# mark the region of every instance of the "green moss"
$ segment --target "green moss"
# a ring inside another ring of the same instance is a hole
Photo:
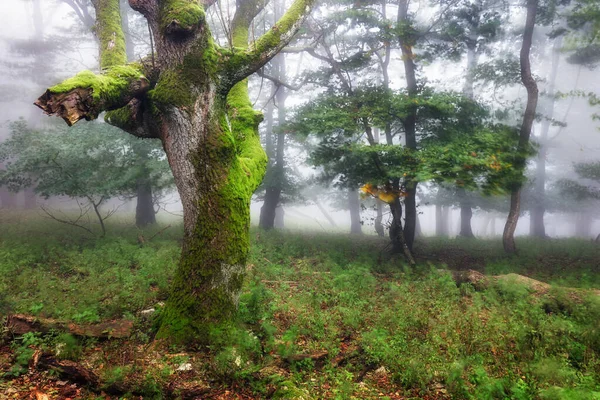
[[[115,110],[109,111],[105,114],[105,121],[109,123],[114,126],[118,127],[125,130],[131,130],[135,128],[135,123],[133,122],[129,108],[127,106]]]
[[[100,67],[103,69],[127,63],[125,38],[121,26],[121,20],[119,0],[99,0],[98,5],[96,9],[97,13],[97,33],[100,43]]]
[[[231,59],[229,67],[234,72],[239,66],[254,62],[265,56],[266,53],[280,45],[282,38],[289,34],[303,16],[309,11],[310,7],[314,4],[315,0],[295,0],[283,17],[266,33],[260,37],[257,41],[244,52],[237,52]],[[236,29],[233,33],[233,42],[234,46],[241,46],[245,47],[247,44],[247,31],[245,34],[242,29]]]
[[[132,82],[142,79],[147,79],[143,76],[140,64],[128,64],[130,65],[114,66],[106,70],[101,74],[95,74],[90,71],[83,71],[59,84],[49,88],[49,91],[54,94],[66,93],[79,88],[86,89],[92,89],[92,96],[95,101],[102,102],[107,109],[114,104],[119,104],[121,99],[129,92],[129,87]]]
[[[205,19],[205,14],[204,10],[197,1],[189,0],[168,0],[161,2],[161,29],[165,30],[170,24],[175,23],[179,26],[180,30],[187,31],[192,31],[198,27]]]
[[[217,79],[219,56],[212,38],[207,37],[205,41],[201,41],[195,44],[184,58],[181,64],[162,72],[159,80],[155,88],[149,93],[150,97],[159,110],[164,110],[170,106],[188,108],[192,107],[197,97],[195,93],[204,90],[206,86]]]

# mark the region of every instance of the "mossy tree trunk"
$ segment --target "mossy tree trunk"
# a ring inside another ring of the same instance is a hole
[[[261,67],[289,42],[312,4],[312,0],[297,0],[271,30],[248,46],[248,29],[252,20],[264,5],[261,1],[239,0],[231,29],[233,48],[221,48],[215,44],[205,18],[204,8],[195,0],[129,0],[131,7],[145,16],[151,28],[156,49],[155,56],[141,63],[127,64],[119,10],[119,0],[95,0],[97,27],[101,50],[101,74],[85,72],[47,90],[36,104],[49,114],[58,115],[71,124],[81,119],[93,119],[106,109],[109,122],[136,136],[158,138],[162,141],[184,209],[184,238],[181,259],[173,280],[170,296],[161,317],[161,325],[157,336],[176,343],[208,343],[211,326],[232,323],[241,289],[249,245],[250,197],[264,176],[267,161],[258,136],[258,126],[263,116],[253,110],[249,98],[246,78]]]

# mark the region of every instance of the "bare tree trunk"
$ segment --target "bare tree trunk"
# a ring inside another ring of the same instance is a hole
[[[474,238],[471,222],[473,214],[471,204],[466,195],[464,188],[458,188],[458,190],[460,201],[460,229],[459,236],[470,238]]]
[[[376,199],[376,217],[374,223],[374,227],[376,232],[378,236],[383,237],[385,234],[384,227],[382,222],[383,216],[383,203]]]
[[[137,188],[136,192],[137,196],[136,215],[136,225],[139,229],[156,223],[156,217],[154,207],[154,202],[152,190],[152,186],[144,178],[137,181]]]
[[[526,23],[520,55],[521,75],[522,81],[527,90],[527,106],[525,111],[521,128],[518,149],[519,154],[516,155],[515,168],[524,172],[527,160],[525,154],[528,148],[531,131],[536,111],[538,96],[538,90],[537,85],[532,75],[529,56],[531,47],[538,2],[537,0],[527,0],[527,12]],[[513,253],[517,251],[514,239],[514,233],[516,229],[519,217],[520,209],[520,197],[522,182],[515,182],[511,195],[510,210],[507,219],[503,234],[503,244],[504,248],[507,253]]]
[[[444,225],[442,211],[442,206],[439,204],[435,204],[436,227],[436,236],[440,237],[444,235]]]
[[[415,58],[412,50],[417,38],[412,30],[411,22],[408,17],[409,0],[400,0],[398,9],[397,22],[405,27],[398,37],[400,43],[405,75],[407,91],[410,97],[417,95],[418,91],[416,76],[416,67],[414,61]],[[412,252],[416,229],[416,220],[417,216],[416,203],[417,182],[412,180],[406,184],[405,210],[405,217],[404,236],[408,247]],[[417,150],[416,131],[416,107],[412,107],[407,110],[407,114],[402,122],[404,129],[406,148]]]
[[[360,213],[360,204],[359,195],[357,190],[348,190],[348,204],[350,215],[351,226],[350,231],[351,234],[362,234],[362,227]]]
[[[460,227],[459,236],[471,238],[474,237],[472,229],[471,221],[473,213],[472,210],[472,205],[467,196],[465,189],[461,187],[457,187],[457,194],[460,206]],[[475,47],[477,42],[471,42],[467,49],[467,65],[465,83],[463,89],[463,94],[470,99],[474,99],[474,90],[473,86],[475,69],[478,63],[478,55]]]
[[[285,133],[282,129],[278,129],[276,146],[275,163],[269,163],[267,173],[268,178],[269,176],[267,191],[261,211],[259,226],[264,229],[269,229],[273,228],[275,224],[276,210],[280,203],[282,189],[285,176],[284,164],[285,144]],[[277,127],[284,127],[286,116],[286,109],[285,102],[288,94],[284,86],[273,83],[274,99],[277,103],[278,116]],[[274,77],[280,81],[284,82],[286,78],[285,67],[285,59],[283,54],[279,54],[272,59],[271,64]],[[274,17],[276,22],[280,18],[283,13],[283,7],[282,0],[275,0],[274,5]]]

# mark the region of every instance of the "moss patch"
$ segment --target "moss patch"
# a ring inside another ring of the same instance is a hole
[[[127,63],[125,38],[121,26],[121,20],[119,0],[99,0],[96,10],[97,14],[97,26],[96,24],[97,33],[100,43],[100,65],[102,69],[125,64]]]
[[[54,94],[67,93],[78,88],[92,88],[92,96],[95,101],[102,102],[109,108],[111,104],[118,104],[123,97],[129,93],[129,87],[132,82],[142,79],[146,79],[141,71],[141,67],[138,63],[129,65],[115,66],[108,69],[101,74],[95,74],[90,71],[83,71],[59,84],[49,88],[50,93]]]

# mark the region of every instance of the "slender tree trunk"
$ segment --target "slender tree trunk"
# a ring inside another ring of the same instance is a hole
[[[474,237],[471,221],[473,213],[472,210],[472,205],[467,196],[465,189],[461,187],[457,187],[457,192],[460,208],[460,227],[459,236],[471,238]],[[474,99],[474,90],[473,86],[475,69],[478,63],[478,55],[476,51],[476,41],[469,42],[467,49],[467,65],[465,83],[463,89],[463,94],[470,99]]]
[[[527,0],[527,12],[526,23],[520,55],[521,75],[523,83],[527,90],[527,106],[525,111],[521,128],[518,149],[519,154],[517,154],[515,162],[515,168],[524,172],[527,160],[525,154],[528,147],[532,127],[534,120],[538,97],[538,90],[537,85],[532,75],[529,56],[531,47],[538,2],[537,0]],[[505,226],[503,234],[503,244],[504,248],[507,253],[513,253],[517,251],[514,239],[514,233],[516,229],[520,212],[520,196],[522,183],[517,181],[514,185],[511,195],[510,209]]]
[[[473,214],[471,204],[467,197],[466,193],[464,189],[459,187],[457,191],[460,199],[460,229],[459,236],[470,238],[473,238],[474,236],[471,222]]]
[[[435,234],[439,237],[445,235],[444,230],[444,224],[442,212],[442,206],[439,204],[435,204],[436,228]]]
[[[360,204],[359,195],[357,190],[348,190],[348,204],[350,215],[351,226],[350,231],[351,234],[362,234],[362,227],[360,213]]]
[[[275,163],[269,163],[267,173],[268,179],[264,203],[261,209],[261,213],[259,222],[259,226],[264,229],[269,229],[273,228],[275,224],[276,210],[280,203],[284,177],[285,132],[281,129],[278,129],[277,138],[275,159]],[[273,89],[274,99],[277,103],[278,117],[277,126],[280,127],[284,126],[286,115],[286,108],[285,103],[287,96],[286,88],[273,83]],[[285,81],[285,59],[283,54],[279,54],[272,59],[271,63],[271,67],[275,78],[281,81]],[[283,12],[283,7],[280,0],[275,0],[274,7],[274,14],[275,20],[279,19]],[[273,156],[267,152],[269,157]]]
[[[403,253],[408,263],[413,266],[416,264],[411,252],[406,242],[404,235],[404,230],[402,226],[402,206],[400,200],[396,199],[393,203],[389,204],[391,215],[392,213],[392,223],[389,230],[389,234],[394,248],[394,252],[399,253]]]
[[[548,135],[551,123],[550,120],[553,116],[555,99],[554,100],[555,83],[557,75],[560,58],[560,50],[562,46],[562,39],[557,37],[554,41],[552,53],[552,67],[548,83],[548,87],[544,102],[544,112],[546,117],[542,122],[539,141],[539,151],[537,156],[536,165],[534,196],[534,201],[531,209],[530,228],[530,235],[535,237],[546,238],[546,234],[544,222],[545,206],[546,163]]]
[[[416,36],[408,16],[409,0],[400,0],[397,19],[398,24],[404,27],[398,37],[400,43],[406,81],[406,86],[409,96],[416,96],[418,92],[416,76],[415,56],[412,50],[416,40]],[[405,217],[404,236],[408,247],[412,252],[416,229],[416,220],[417,216],[416,203],[417,182],[414,179],[406,183],[405,212]],[[406,148],[417,150],[416,132],[416,107],[407,109],[407,114],[402,122],[404,129]]]
[[[266,135],[265,139],[265,150],[269,159],[268,163],[267,172],[263,181],[265,185],[265,192],[263,206],[262,204],[259,220],[259,227],[268,231],[273,228],[276,215],[276,209],[278,196],[275,196],[274,192],[276,188],[272,181],[275,180],[274,174],[275,154],[275,148],[273,140],[274,134],[273,130],[274,124],[274,108],[273,99],[276,94],[277,88],[273,83],[271,93],[271,100],[267,105],[265,112]]]
[[[374,223],[374,227],[376,232],[378,236],[383,237],[385,234],[384,227],[382,222],[383,216],[383,206],[382,202],[377,199],[376,200],[376,217]]]

